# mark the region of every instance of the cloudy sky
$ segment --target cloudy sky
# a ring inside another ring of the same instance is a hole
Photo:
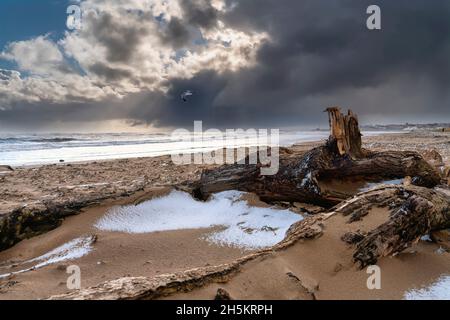
[[[206,127],[244,127],[316,126],[327,122],[322,111],[327,107],[337,105],[350,108],[357,112],[364,123],[381,123],[450,121],[450,0],[370,0],[94,0],[72,1],[42,0],[38,1],[2,0],[0,4],[0,131],[123,130],[130,128],[154,129],[192,125],[193,120],[203,120]],[[66,8],[72,4],[80,5],[82,12],[82,29],[70,31],[66,26]],[[382,30],[366,29],[366,9],[372,3],[381,7]],[[190,89],[194,94],[186,104],[180,98],[180,93]]]

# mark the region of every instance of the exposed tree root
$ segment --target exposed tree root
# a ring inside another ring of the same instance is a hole
[[[390,255],[396,255],[416,242],[423,236],[433,231],[445,229],[450,227],[450,197],[444,193],[435,190],[413,186],[384,186],[358,195],[337,207],[334,212],[349,216],[349,223],[356,221],[368,214],[373,207],[386,207],[390,209],[390,219],[375,229],[370,231],[358,240],[353,258],[362,268],[377,262],[379,258]]]

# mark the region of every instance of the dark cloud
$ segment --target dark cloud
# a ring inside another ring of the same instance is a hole
[[[450,85],[450,23],[450,6],[448,1],[425,2],[421,1],[376,1],[382,10],[382,31],[370,31],[366,29],[366,9],[373,1],[345,1],[334,2],[319,0],[286,1],[242,0],[225,18],[227,22],[246,30],[268,31],[273,39],[259,50],[257,67],[233,75],[215,102],[215,107],[222,106],[237,114],[243,107],[263,123],[278,120],[284,123],[306,123],[322,116],[319,111],[331,103],[351,107],[363,115],[383,115],[387,118],[415,117],[420,119],[421,113],[428,118],[434,114],[436,119],[447,114],[446,109],[450,101],[449,94],[443,89]],[[408,87],[416,91],[405,92]],[[365,100],[359,98],[365,92]]]
[[[189,81],[172,81],[172,91],[179,92],[187,88],[196,87],[200,89],[196,101],[188,106],[176,104],[169,97],[165,102],[164,111],[147,117],[151,121],[156,118],[162,124],[190,123],[194,119],[204,119],[215,125],[255,124],[268,126],[277,124],[288,125],[316,123],[323,119],[322,110],[329,105],[340,105],[354,109],[366,120],[374,119],[384,121],[433,121],[445,118],[449,120],[448,106],[450,102],[450,95],[446,89],[450,84],[450,3],[446,1],[425,2],[420,0],[376,1],[382,10],[382,31],[369,31],[366,27],[366,9],[374,1],[352,1],[346,0],[335,2],[320,0],[243,0],[238,2],[234,9],[222,17],[228,24],[245,31],[266,31],[272,39],[259,50],[256,66],[236,73],[200,75]]]
[[[326,117],[321,113],[326,106],[335,105],[352,108],[367,122],[428,121],[449,121],[450,85],[450,2],[446,0],[379,0],[375,1],[357,0],[330,1],[326,0],[230,0],[228,4],[235,3],[232,10],[219,17],[229,26],[245,31],[267,32],[271,40],[258,49],[256,66],[235,72],[218,73],[206,70],[189,80],[173,79],[168,84],[169,93],[142,92],[113,103],[105,102],[73,107],[72,116],[81,120],[125,118],[135,119],[136,123],[146,123],[161,126],[188,126],[195,120],[203,120],[214,126],[258,125],[263,126],[288,125],[317,123]],[[181,1],[184,15],[181,20],[172,19],[167,28],[165,40],[177,47],[185,45],[189,38],[188,25],[209,28],[215,25],[220,14],[205,1],[187,1]],[[114,25],[107,17],[97,24],[96,37],[110,49],[109,59],[125,61],[132,55],[133,43],[139,42],[139,36],[144,30],[128,30]],[[366,27],[366,8],[376,2],[382,9],[382,31],[369,31]],[[65,111],[34,108],[31,112],[48,113],[42,120],[66,119]],[[22,118],[25,110],[16,110],[0,113],[0,120]],[[189,89],[195,93],[188,103],[183,103],[179,98],[180,93]],[[97,73],[106,73],[111,70],[97,69]]]
[[[132,58],[137,46],[141,43],[143,36],[147,35],[149,31],[145,24],[126,24],[113,17],[109,12],[102,12],[98,14],[89,11],[83,18],[84,23],[89,24],[88,31],[95,39],[107,49],[107,59],[111,62],[128,62]],[[149,18],[144,15],[137,15],[130,12],[128,14],[133,15],[134,18],[144,22]]]
[[[168,23],[161,33],[161,38],[163,43],[167,44],[176,49],[180,48],[188,44],[191,39],[191,34],[185,23],[181,20],[179,18],[173,17]]]
[[[213,7],[209,1],[205,0],[181,0],[180,3],[183,14],[182,18],[172,17],[164,27],[161,33],[161,39],[165,44],[177,49],[184,47],[190,47],[193,40],[201,40],[199,34],[198,28],[208,29],[217,25],[219,15],[218,10]]]
[[[219,16],[219,11],[211,5],[210,1],[204,0],[181,0],[181,6],[184,14],[183,17],[186,22],[194,26],[205,28],[210,28],[217,25],[217,20]]]
[[[100,63],[96,63],[88,67],[89,71],[103,78],[108,79],[112,81],[119,80],[124,78],[128,78],[132,77],[132,75],[130,71],[118,68],[112,68],[104,64]]]
[[[382,10],[382,31],[370,31],[365,28],[367,6],[374,1],[346,1],[332,2],[320,0],[286,1],[249,1],[243,0],[227,18],[237,24],[249,17],[243,27],[270,31],[274,41],[263,47],[259,54],[259,63],[262,74],[257,76],[262,85],[270,86],[270,78],[275,77],[284,83],[288,83],[307,93],[324,92],[350,86],[355,87],[373,86],[399,73],[427,73],[434,79],[433,70],[435,66],[449,67],[449,61],[442,55],[449,52],[450,12],[449,3],[445,1],[426,3],[422,1],[377,1]],[[448,75],[439,81],[450,81]]]

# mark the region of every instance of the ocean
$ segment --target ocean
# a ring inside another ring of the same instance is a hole
[[[64,161],[65,163],[114,159],[157,156],[193,152],[208,151],[223,147],[237,147],[249,145],[249,141],[243,136],[236,135],[233,144],[226,143],[214,136],[205,136],[203,144],[187,141],[181,136],[174,139],[170,133],[120,133],[82,134],[78,133],[64,134],[0,134],[0,165],[9,165],[15,167],[58,163]],[[280,130],[279,140],[280,146],[287,146],[300,142],[316,141],[327,139],[329,131],[314,131]],[[379,132],[366,132],[365,135],[381,134]],[[257,144],[251,141],[252,145]]]

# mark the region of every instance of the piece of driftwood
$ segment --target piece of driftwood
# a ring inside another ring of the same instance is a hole
[[[357,118],[350,110],[346,116],[340,113],[338,108],[327,108],[330,118],[331,134],[325,145],[315,148],[304,154],[296,156],[286,152],[280,152],[279,170],[277,174],[270,176],[264,176],[260,174],[260,165],[252,165],[242,164],[226,165],[216,169],[204,171],[200,180],[190,185],[193,195],[198,198],[205,200],[213,193],[232,189],[256,193],[264,201],[270,202],[277,201],[302,202],[314,204],[326,207],[330,207],[349,197],[349,193],[344,193],[338,188],[323,188],[323,184],[330,180],[341,181],[343,185],[347,180],[378,181],[389,179],[403,178],[408,176],[412,177],[412,183],[419,186],[432,187],[440,183],[440,176],[438,171],[423,159],[421,155],[415,152],[403,151],[372,152],[361,147],[361,134],[359,130]]]
[[[335,208],[334,212],[349,216],[348,223],[359,220],[370,213],[372,208],[379,207],[387,207],[390,211],[389,219],[378,227],[368,232],[358,240],[353,258],[362,268],[376,263],[379,258],[390,255],[396,255],[416,242],[423,236],[435,231],[450,228],[450,196],[442,191],[414,186],[392,186],[382,186],[358,195]]]

